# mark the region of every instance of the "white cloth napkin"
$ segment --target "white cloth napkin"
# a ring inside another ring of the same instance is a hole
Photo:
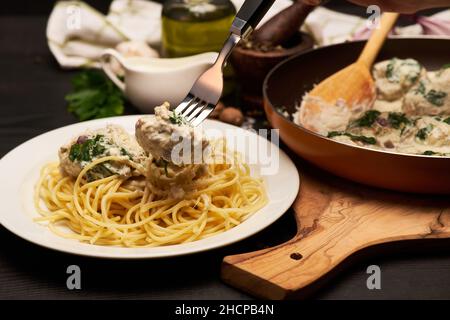
[[[370,35],[371,31],[366,25],[367,19],[352,15],[337,12],[321,7],[317,7],[314,11],[310,13],[305,22],[302,29],[313,36],[317,45],[326,45],[353,40],[365,39]],[[394,35],[406,36],[429,35],[446,37],[450,37],[450,10],[445,10],[428,17],[419,16],[416,20],[417,23],[404,27],[396,27],[392,33]]]
[[[98,59],[104,49],[114,47],[125,41],[143,41],[155,48],[160,47],[161,37],[161,4],[145,0],[112,0],[108,14],[104,15],[82,1],[63,1],[57,2],[48,20],[46,32],[49,48],[62,68],[73,68],[86,66],[93,67],[99,67]],[[319,7],[308,16],[302,29],[313,35],[317,45],[326,45],[365,37],[369,34],[366,25],[366,19],[351,15],[335,12],[325,8]],[[439,13],[432,17],[421,17],[417,19],[418,24],[402,28],[396,28],[396,33],[409,35],[426,34],[437,34],[450,36],[448,25],[450,21],[450,9]],[[261,25],[277,13],[290,5],[291,1],[287,0],[277,0],[271,9],[261,22]],[[232,0],[238,10],[245,0]],[[436,24],[437,20],[447,23],[447,29],[440,23]]]
[[[144,41],[153,46],[159,46],[161,30],[160,22],[161,10],[161,5],[155,2],[140,0],[114,0],[111,4],[108,15],[104,15],[82,1],[63,1],[57,2],[48,20],[46,33],[49,47],[59,64],[65,68],[88,66],[98,67],[98,59],[104,49],[114,47],[121,42],[133,40]]]

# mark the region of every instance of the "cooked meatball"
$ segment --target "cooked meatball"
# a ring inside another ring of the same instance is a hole
[[[429,72],[428,76],[421,78],[417,85],[414,86],[405,96],[403,103],[403,112],[409,115],[421,116],[424,115],[450,115],[450,68],[446,68],[435,72]]]
[[[109,125],[105,128],[91,131],[90,130],[76,137],[68,144],[60,148],[59,153],[61,173],[76,178],[84,167],[91,163],[95,160],[107,156],[124,156],[137,163],[143,163],[146,157],[144,151],[137,143],[134,138],[127,133],[122,127],[115,125]],[[125,163],[120,162],[105,162],[90,170],[88,174],[88,180],[93,180],[106,177],[115,174],[123,176],[130,176],[132,172],[132,168]]]
[[[201,129],[188,125],[182,116],[176,114],[168,109],[170,104],[167,103],[155,108],[155,115],[141,118],[136,124],[136,137],[138,142],[144,150],[153,156],[157,160],[162,159],[179,165],[184,164],[199,163],[203,162],[204,151],[208,149],[209,143]],[[174,158],[171,156],[174,152]]]
[[[426,75],[426,71],[415,59],[405,59],[405,60],[394,58],[389,60],[383,61],[376,64],[373,69],[373,76],[374,76],[378,94],[378,99],[389,101],[393,101],[402,97],[419,79],[421,77]]]

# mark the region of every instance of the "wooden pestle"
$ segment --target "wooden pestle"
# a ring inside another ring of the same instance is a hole
[[[292,5],[281,11],[252,33],[252,41],[256,43],[268,46],[277,46],[286,43],[299,29],[304,22],[309,13],[316,7],[314,6],[306,4],[301,1],[295,1]]]

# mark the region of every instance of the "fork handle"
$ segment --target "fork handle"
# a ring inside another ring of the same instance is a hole
[[[271,7],[275,0],[246,0],[237,14],[234,20],[230,29],[231,33],[235,34],[243,38],[247,38],[252,31],[256,28],[258,24],[267,12]]]

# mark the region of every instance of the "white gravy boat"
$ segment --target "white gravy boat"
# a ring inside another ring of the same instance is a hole
[[[210,52],[182,58],[164,58],[124,57],[117,51],[113,49],[108,49],[103,52],[101,61],[102,67],[107,76],[122,90],[131,103],[140,109],[143,113],[152,113],[155,106],[158,106],[167,101],[173,106],[177,106],[188,94],[196,79],[214,63],[218,54],[214,52]],[[125,71],[124,82],[113,72],[109,61],[110,57],[114,57]]]

